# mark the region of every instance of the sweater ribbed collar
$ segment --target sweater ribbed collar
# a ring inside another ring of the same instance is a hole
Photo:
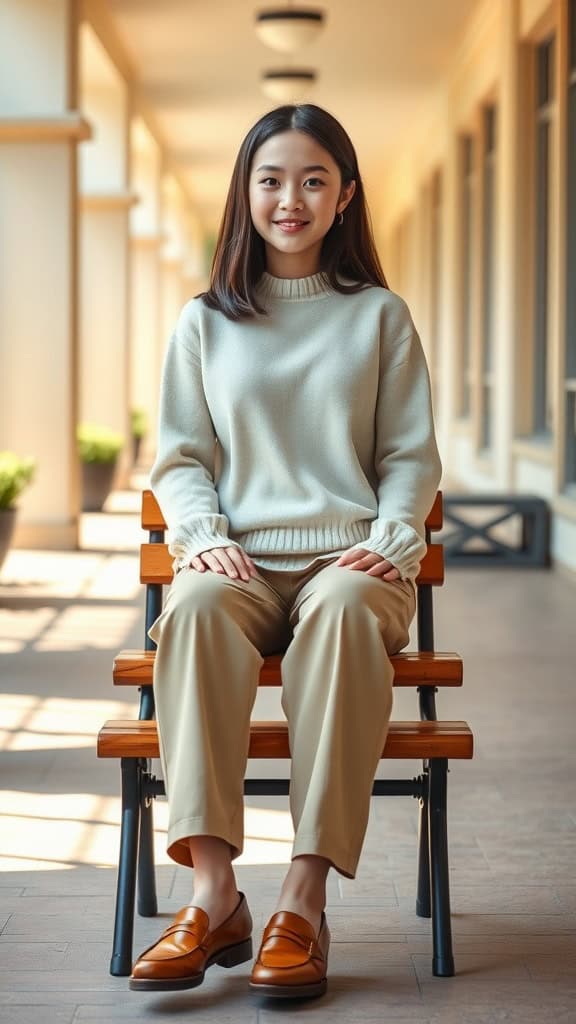
[[[327,275],[322,272],[300,278],[278,278],[264,271],[258,282],[257,288],[262,296],[294,301],[318,298],[322,298],[333,291],[329,283]]]

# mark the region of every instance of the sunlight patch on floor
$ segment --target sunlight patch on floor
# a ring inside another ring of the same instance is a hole
[[[118,862],[121,808],[120,796],[103,796],[93,793],[40,793],[7,790],[0,794],[0,830],[3,837],[0,855],[0,872],[15,871],[40,871],[76,867],[82,865],[115,868]],[[245,810],[245,844],[243,854],[234,862],[240,865],[289,863],[293,836],[291,819],[288,811],[247,806]],[[168,821],[168,803],[159,799],[154,805],[155,853],[157,865],[173,864],[166,852],[166,836]]]
[[[0,596],[7,599],[22,598],[96,598],[108,600],[133,600],[142,592],[138,578],[137,559],[136,554],[96,553],[18,549],[9,552],[3,567],[0,583]],[[109,535],[111,525],[107,522],[106,527]]]
[[[52,625],[34,645],[37,651],[77,651],[85,649],[106,649],[120,647],[136,622],[142,617],[138,608],[106,604],[102,605],[90,605],[71,606],[63,610],[54,621]]]
[[[56,697],[43,697],[27,694],[0,694],[0,751],[11,751],[72,748],[95,746],[97,731],[106,718],[136,718],[136,705],[125,701],[73,699]]]
[[[6,608],[0,610],[0,653],[19,653],[30,643],[45,631],[58,615],[58,609],[46,607],[34,609],[16,610]]]

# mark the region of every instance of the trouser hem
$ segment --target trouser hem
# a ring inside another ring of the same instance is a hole
[[[343,851],[338,841],[331,841],[325,837],[312,834],[297,835],[294,841],[292,853],[292,859],[297,856],[307,854],[321,856],[329,860],[337,872],[350,879],[354,879],[356,875],[360,853],[353,855],[348,849]]]
[[[207,835],[223,839],[230,844],[231,860],[235,859],[241,855],[243,848],[243,841],[234,830],[229,827],[213,824],[203,816],[180,819],[168,829],[167,846],[167,853],[176,863],[189,867],[194,866],[188,841],[192,836]]]

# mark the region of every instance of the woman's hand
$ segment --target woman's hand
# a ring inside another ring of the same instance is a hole
[[[231,578],[236,578],[240,577],[248,583],[251,576],[257,576],[257,569],[250,557],[238,546],[218,547],[204,551],[190,560],[190,567],[200,572],[204,572],[207,568],[213,571],[226,574]]]
[[[345,551],[334,564],[339,565],[345,565],[350,568],[364,571],[369,575],[379,577],[385,580],[392,581],[396,580],[400,578],[400,574],[399,570],[393,567],[391,563],[377,554],[366,549],[359,548],[355,548]]]

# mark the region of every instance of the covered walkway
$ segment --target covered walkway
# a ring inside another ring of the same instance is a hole
[[[375,798],[358,877],[353,881],[329,873],[327,914],[332,933],[328,994],[319,1002],[289,1009],[321,1021],[428,1024],[574,1024],[576,1020],[576,803],[574,795],[574,579],[561,571],[449,570],[446,586],[437,595],[437,648],[461,650],[465,666],[464,690],[439,695],[442,718],[467,718],[476,734],[475,760],[455,764],[448,780],[453,926],[457,976],[451,979],[432,978],[430,924],[414,915],[417,807],[413,799]],[[141,645],[143,597],[137,582],[138,490],[114,492],[103,515],[82,516],[82,551],[12,550],[0,584],[0,644],[4,665],[0,718],[2,725],[2,827],[0,887],[0,1020],[5,1024],[61,1024],[148,1020],[161,1024],[181,1020],[271,1024],[287,1011],[254,999],[247,987],[249,965],[209,971],[202,987],[192,992],[159,996],[130,993],[126,981],[108,975],[119,828],[119,766],[95,759],[95,735],[103,719],[136,712],[132,699],[111,689],[111,660],[116,649]],[[246,847],[236,869],[239,888],[248,894],[258,942],[289,862],[292,835],[287,798],[246,797]],[[190,875],[168,862],[164,851],[165,803],[158,801],[156,815],[160,918],[136,921],[136,951],[155,939],[160,928],[189,897]],[[278,692],[259,692],[253,717],[266,718],[280,712]],[[396,691],[395,718],[412,717],[414,694]],[[138,489],[145,482],[142,474],[131,481]]]
[[[104,719],[136,714],[136,694],[113,691],[110,671],[116,650],[142,646],[144,594],[138,582],[139,498],[154,453],[159,374],[166,343],[183,302],[205,288],[234,156],[248,127],[276,102],[260,93],[260,75],[283,62],[254,33],[254,5],[245,0],[50,0],[3,0],[0,4],[0,400],[0,447],[37,460],[36,477],[21,497],[14,543],[0,575],[0,1024],[108,1024],[129,1020],[272,1024],[285,1013],[347,1024],[576,1024],[576,852],[574,636],[576,573],[576,0],[330,1],[326,28],[310,48],[289,57],[318,71],[317,89],[308,97],[340,117],[356,144],[387,279],[413,311],[430,369],[445,491],[539,495],[551,512],[551,570],[452,570],[436,601],[437,648],[462,653],[465,688],[438,696],[439,717],[469,721],[475,736],[475,760],[454,764],[449,779],[450,872],[456,977],[433,978],[430,922],[415,916],[417,804],[409,798],[375,799],[357,879],[329,874],[327,915],[332,934],[327,996],[297,1008],[260,1004],[247,988],[250,964],[209,971],[201,988],[180,994],[143,995],[108,973],[119,838],[119,766],[95,758],[96,733]],[[239,888],[248,895],[258,944],[290,859],[292,834],[287,798],[248,797],[244,853],[235,865]],[[108,427],[124,436],[113,491],[102,514],[84,514],[76,430],[82,421]],[[135,952],[145,948],[190,896],[190,876],[165,857],[166,803],[156,802],[160,918],[136,921]],[[138,472],[132,471],[133,414],[149,419]],[[258,693],[254,719],[281,715],[279,692]],[[395,718],[414,717],[415,694],[396,691]],[[420,773],[416,764],[386,764],[386,776]]]

